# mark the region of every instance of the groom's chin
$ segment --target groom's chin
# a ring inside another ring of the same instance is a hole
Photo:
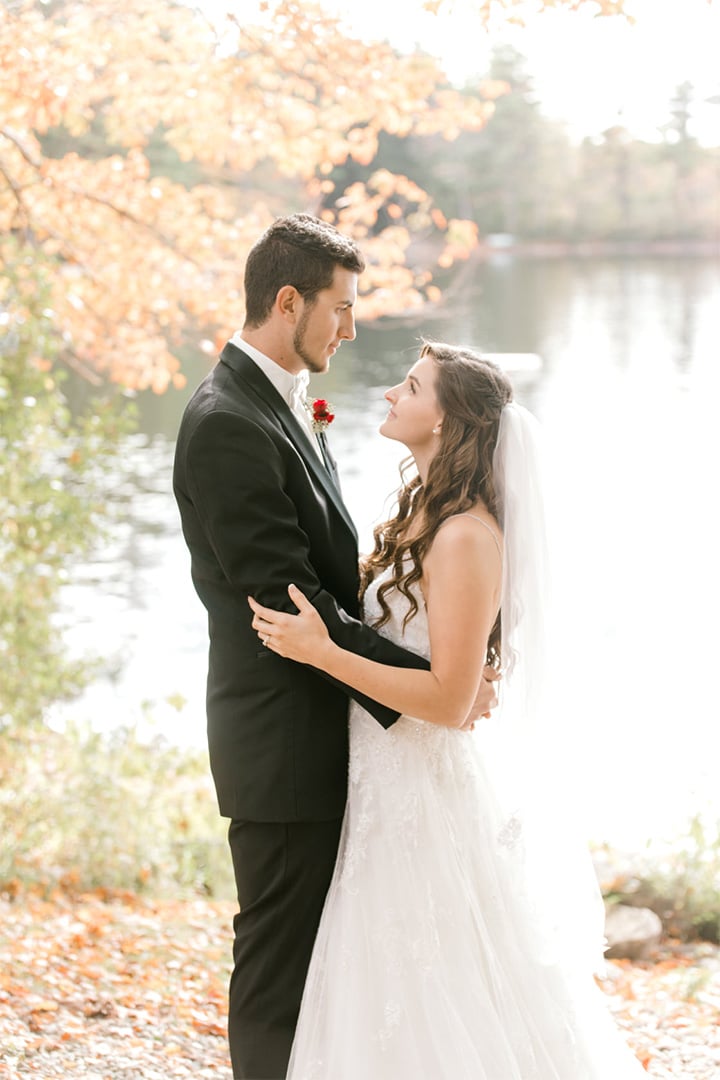
[[[317,360],[313,359],[305,361],[305,365],[309,373],[312,375],[326,374],[329,370],[330,366],[330,357]]]

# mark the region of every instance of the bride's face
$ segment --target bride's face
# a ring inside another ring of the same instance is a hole
[[[384,436],[403,442],[417,459],[418,455],[425,457],[437,448],[443,415],[436,397],[436,366],[432,356],[426,355],[418,360],[409,371],[404,381],[388,390],[384,395],[390,406],[388,413],[379,430]]]

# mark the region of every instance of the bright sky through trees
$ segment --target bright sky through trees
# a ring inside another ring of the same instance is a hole
[[[597,133],[617,123],[627,127],[637,136],[653,141],[659,138],[658,127],[667,121],[669,102],[678,84],[689,80],[697,90],[693,133],[707,145],[720,145],[720,102],[707,103],[706,98],[720,97],[720,3],[715,0],[628,0],[627,10],[635,19],[634,25],[619,17],[595,18],[590,7],[578,13],[549,10],[530,20],[527,27],[505,25],[486,32],[476,14],[477,0],[446,0],[451,9],[436,15],[424,10],[423,0],[362,0],[322,0],[323,6],[341,16],[346,25],[366,38],[387,39],[404,51],[416,44],[439,57],[453,80],[471,79],[486,69],[491,45],[498,40],[508,41],[526,56],[546,113],[567,122],[574,137]]]

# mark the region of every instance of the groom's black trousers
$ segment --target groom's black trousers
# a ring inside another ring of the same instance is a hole
[[[229,841],[232,854],[240,911],[234,920],[234,968],[230,983],[228,1030],[234,1080],[284,1080],[286,1072],[305,980],[319,921],[336,858],[342,820],[322,822],[263,823],[232,820],[229,830]]]

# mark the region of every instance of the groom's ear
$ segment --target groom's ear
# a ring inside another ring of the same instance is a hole
[[[291,285],[285,285],[277,292],[275,303],[275,307],[283,318],[292,321],[296,321],[299,315],[302,297],[296,288]]]

